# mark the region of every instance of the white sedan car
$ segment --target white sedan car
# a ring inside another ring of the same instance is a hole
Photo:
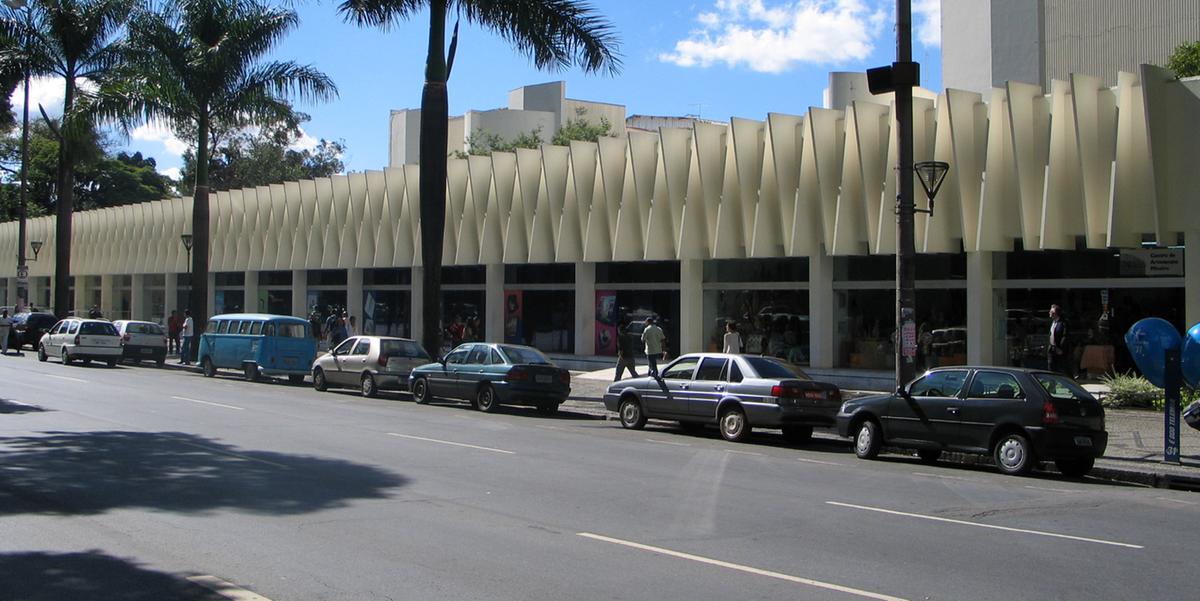
[[[68,365],[77,359],[87,363],[93,360],[104,361],[111,367],[115,367],[122,355],[121,337],[111,322],[93,319],[69,318],[60,321],[44,334],[38,344],[38,359],[45,362],[51,355],[60,357],[62,363]]]

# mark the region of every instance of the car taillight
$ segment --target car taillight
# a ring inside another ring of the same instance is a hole
[[[1060,420],[1055,405],[1050,401],[1045,401],[1043,405],[1043,424],[1048,425],[1058,424]]]
[[[525,381],[529,379],[529,374],[523,367],[512,367],[505,376],[505,381],[511,382],[520,381]]]
[[[774,385],[771,390],[771,396],[778,398],[797,398],[803,396],[807,396],[798,387],[787,385]],[[817,391],[818,397],[814,398],[820,398]]]
[[[73,340],[73,344],[78,345],[80,344],[80,337],[78,334],[74,336]]]
[[[380,354],[377,362],[380,367],[386,367],[388,361],[388,357],[384,354]]]
[[[560,373],[559,378],[560,383],[565,385],[569,385],[571,380],[569,371],[564,370]]]
[[[131,336],[130,334],[126,334],[121,337],[121,342],[123,343],[127,343],[131,340]]]

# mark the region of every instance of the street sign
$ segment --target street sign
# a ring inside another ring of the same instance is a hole
[[[1180,351],[1176,349],[1165,350],[1165,373],[1164,432],[1164,462],[1177,464],[1181,463],[1180,452],[1180,422],[1181,412],[1180,407],[1182,376]]]
[[[17,278],[21,280],[27,280],[28,276],[28,265],[20,265],[17,269]]]

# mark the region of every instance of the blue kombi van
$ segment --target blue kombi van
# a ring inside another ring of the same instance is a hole
[[[257,380],[260,375],[287,376],[292,383],[300,383],[308,373],[316,354],[316,341],[311,334],[309,322],[302,318],[264,314],[225,314],[211,317],[198,345],[197,358],[206,377],[213,377],[218,369],[239,369],[252,381]]]

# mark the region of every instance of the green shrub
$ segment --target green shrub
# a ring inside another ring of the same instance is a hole
[[[1103,382],[1111,390],[1102,398],[1102,403],[1105,407],[1116,408],[1151,408],[1155,406],[1156,402],[1161,406],[1164,394],[1162,389],[1158,388],[1142,377],[1130,372],[1103,377]]]

